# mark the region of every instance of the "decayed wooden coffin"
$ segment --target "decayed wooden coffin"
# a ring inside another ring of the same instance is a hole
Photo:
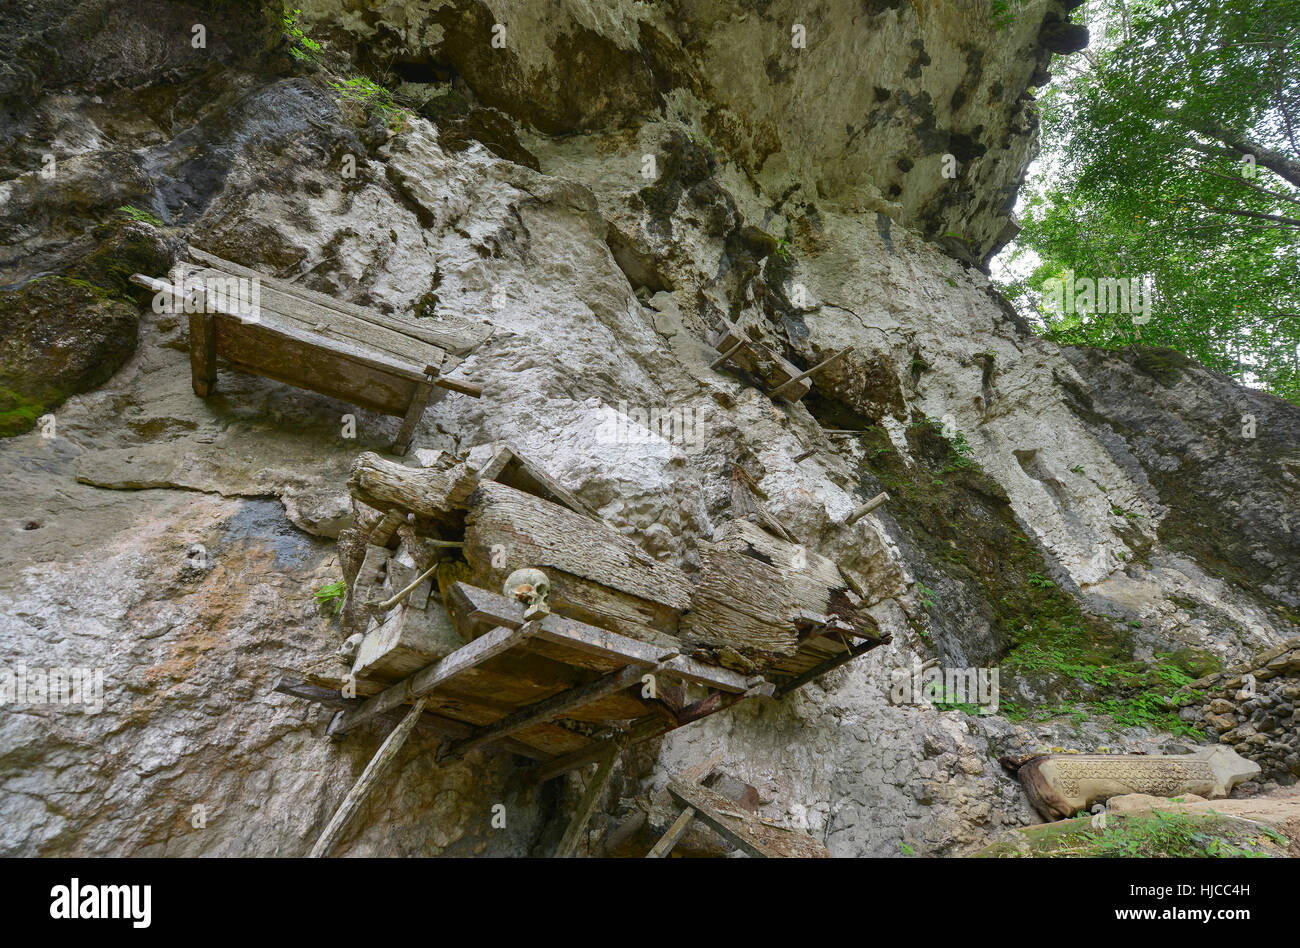
[[[517,568],[534,567],[543,570],[551,582],[551,605],[555,612],[645,641],[674,645],[679,617],[690,602],[691,585],[681,571],[650,556],[638,546],[603,523],[504,484],[484,480],[469,498],[464,537],[464,555],[470,566],[469,582],[487,589],[500,589],[505,578]]]
[[[711,542],[699,542],[701,569],[689,608],[679,625],[683,641],[713,653],[721,664],[746,670],[776,670],[789,675],[798,674],[850,648],[855,639],[877,637],[875,623],[858,612],[863,602],[848,586],[836,563],[804,547],[773,536],[746,519],[724,522]]]

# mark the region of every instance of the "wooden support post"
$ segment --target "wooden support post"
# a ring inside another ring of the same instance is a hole
[[[327,855],[333,849],[346,826],[389,768],[423,713],[425,698],[420,698],[385,740],[351,789],[310,852],[310,858],[320,858]]]
[[[215,319],[213,314],[205,312],[189,313],[189,333],[192,385],[195,394],[205,399],[215,391],[217,380]]]
[[[887,492],[882,492],[876,496],[851,512],[845,522],[845,526],[851,526],[864,517],[884,504],[890,499]]]
[[[416,428],[430,400],[437,376],[437,367],[427,366],[424,380],[416,384],[415,390],[408,406],[401,426],[393,444],[393,453],[400,455],[405,455],[413,439]]]
[[[194,300],[187,308],[186,287],[136,273],[129,278],[132,283],[158,293],[166,293],[181,309],[193,308],[188,317],[192,388],[199,397],[206,398],[215,391],[217,380],[215,318],[213,313],[208,311],[207,298],[201,285],[193,285]]]
[[[779,396],[787,389],[795,386],[812,375],[853,351],[854,346],[849,346],[809,369],[789,379],[781,385],[771,391],[769,395],[774,398]]]
[[[363,706],[339,712],[332,721],[327,732],[330,736],[340,736],[373,719],[407,702],[426,695],[440,684],[460,673],[512,648],[535,632],[539,622],[528,622],[515,629],[497,627],[408,678],[369,698]]]
[[[577,809],[559,844],[555,853],[555,858],[569,858],[575,853],[579,839],[611,777],[613,765],[621,749],[619,744],[611,743],[598,763],[597,770],[578,805]]]
[[[716,370],[722,366],[728,360],[745,344],[744,339],[729,348],[718,357],[710,366],[711,370]]]
[[[655,844],[645,858],[664,858],[668,855],[684,833],[696,815],[695,807],[686,806],[664,834]]]

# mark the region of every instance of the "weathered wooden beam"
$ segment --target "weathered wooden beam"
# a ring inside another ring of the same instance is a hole
[[[845,526],[851,526],[864,517],[887,502],[890,498],[887,492],[882,492],[870,500],[853,510],[846,519]]]
[[[192,385],[195,394],[205,399],[214,392],[217,380],[216,352],[216,333],[214,315],[207,311],[207,302],[201,287],[195,287],[194,291],[198,297],[197,311],[188,313],[188,322]],[[137,273],[130,276],[130,282],[158,293],[167,293],[174,300],[184,302],[184,290],[169,283]]]
[[[647,858],[666,858],[685,832],[696,815],[695,807],[688,806],[684,807],[678,816],[647,854]]]
[[[361,344],[415,368],[427,363],[439,371],[447,360],[445,350],[405,333],[392,330],[286,293],[277,283],[264,276],[257,276],[257,318],[285,324],[298,330],[321,336],[330,341]],[[219,294],[223,283],[233,278],[226,271],[201,265],[181,265],[185,286],[197,285],[214,288]],[[248,276],[233,279],[251,280]]]
[[[815,373],[823,369],[853,351],[855,347],[849,346],[834,354],[820,363],[790,379],[770,392],[770,397],[777,397],[783,395],[786,390],[809,378]]]
[[[287,294],[354,318],[377,325],[440,347],[459,355],[466,354],[491,335],[491,330],[469,326],[451,330],[416,324],[345,302],[278,278],[272,277],[216,256],[191,245],[187,248],[191,259],[234,275],[259,278],[267,284]]]
[[[755,858],[790,857],[829,857],[827,850],[808,834],[767,823],[740,809],[735,802],[706,787],[674,778],[667,785],[668,794],[681,806],[695,809],[694,817],[701,820],[733,846]]]
[[[666,719],[663,714],[655,714],[637,720],[621,733],[594,743],[589,746],[539,764],[529,776],[530,782],[541,783],[568,771],[591,763],[599,759],[605,745],[612,741],[620,742],[624,746],[629,746],[649,740],[675,729],[680,725]],[[721,695],[717,705],[707,709],[693,720],[697,720],[730,707],[739,701],[752,695],[746,693]],[[762,692],[755,689],[755,694]]]
[[[715,371],[728,361],[745,343],[744,339],[727,348],[709,367]]]
[[[351,789],[310,852],[311,859],[325,856],[333,849],[346,826],[390,767],[423,713],[425,701],[422,697],[411,708],[402,720],[387,737]]]
[[[439,377],[434,381],[434,385],[448,390],[478,398],[482,396],[484,390],[482,386],[475,383],[443,377]]]
[[[617,743],[611,743],[604,751],[598,765],[597,770],[580,801],[573,817],[555,851],[555,858],[569,858],[575,853],[579,839],[612,775],[612,769],[621,749]]]
[[[666,656],[648,672],[644,667],[634,664],[585,684],[573,688],[521,708],[499,721],[476,730],[473,735],[446,748],[439,756],[440,761],[458,758],[483,745],[540,723],[548,721],[639,683],[644,675],[656,673],[665,668],[675,654]]]
[[[425,379],[417,384],[398,433],[393,444],[393,453],[400,455],[406,455],[412,441],[417,427],[431,398],[436,378],[436,368],[430,365],[426,370]]]
[[[840,654],[777,686],[774,693],[775,697],[781,697],[818,678],[830,671],[879,646],[892,641],[892,636],[887,634],[879,639],[868,639],[856,644]]]
[[[647,818],[646,812],[638,808],[631,813],[628,817],[604,838],[599,843],[599,854],[604,857],[627,841],[645,825]]]
[[[512,565],[556,569],[671,610],[684,610],[689,603],[691,585],[677,567],[653,558],[631,540],[608,527],[551,502],[498,482],[482,481],[469,500],[470,512],[466,519],[465,552],[470,564],[490,560],[492,546],[503,545],[511,562],[500,568],[508,570]]]
[[[358,500],[375,509],[387,511],[397,508],[402,511],[411,511],[421,516],[442,519],[452,516],[464,508],[464,503],[478,484],[478,472],[464,462],[452,462],[440,468],[414,468],[382,458],[373,452],[364,452],[353,463],[348,482],[349,491]]]
[[[493,480],[568,508],[599,523],[605,523],[602,517],[592,508],[553,478],[545,471],[532,463],[506,442],[499,445],[491,460],[483,467],[480,476],[483,481]]]
[[[316,703],[335,710],[358,708],[364,705],[365,698],[346,698],[337,690],[309,683],[294,675],[285,674],[280,677],[273,688],[276,692]],[[462,739],[472,734],[475,729],[473,725],[434,713],[426,708],[416,725],[419,730],[447,739]],[[496,745],[501,750],[535,760],[544,760],[550,757],[547,753],[522,742],[506,737]],[[399,710],[393,710],[381,716],[395,725],[400,722],[404,714]]]
[[[657,664],[662,650],[654,645],[553,613],[542,620],[535,637],[583,651],[646,666]],[[523,607],[500,594],[465,583],[455,583],[450,591],[460,613],[468,619],[485,622],[500,626],[515,627],[523,623]],[[706,664],[686,656],[678,656],[669,663],[667,671],[675,676],[735,693],[743,693],[748,686],[745,676],[725,668]]]
[[[341,736],[372,719],[405,703],[421,697],[458,674],[510,649],[536,631],[537,622],[529,622],[516,628],[498,627],[453,652],[441,660],[406,679],[369,698],[363,707],[339,712],[331,723],[327,733],[332,736]]]

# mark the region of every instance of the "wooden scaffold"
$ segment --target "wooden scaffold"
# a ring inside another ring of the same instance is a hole
[[[489,745],[532,759],[529,777],[539,782],[593,763],[598,767],[556,854],[572,855],[623,748],[651,739],[757,696],[781,696],[889,640],[865,611],[863,583],[826,558],[795,543],[764,510],[750,480],[738,475],[737,518],[723,523],[711,542],[699,542],[701,569],[694,582],[675,566],[652,557],[508,445],[487,445],[456,459],[444,453],[425,468],[412,468],[366,453],[357,459],[348,485],[361,513],[357,527],[339,540],[349,598],[343,621],[357,643],[349,677],[357,698],[342,697],[343,677],[318,671],[283,675],[275,690],[337,709],[327,731],[335,740],[381,719],[395,725],[312,849],[312,856],[328,855],[416,728],[439,735],[438,763],[447,763]],[[727,809],[702,797],[708,787],[678,788],[702,820]]]

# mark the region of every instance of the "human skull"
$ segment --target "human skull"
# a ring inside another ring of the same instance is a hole
[[[550,589],[549,579],[539,569],[525,568],[512,572],[506,579],[503,585],[503,594],[508,597],[524,604],[530,610],[549,612],[549,604],[547,600]]]

